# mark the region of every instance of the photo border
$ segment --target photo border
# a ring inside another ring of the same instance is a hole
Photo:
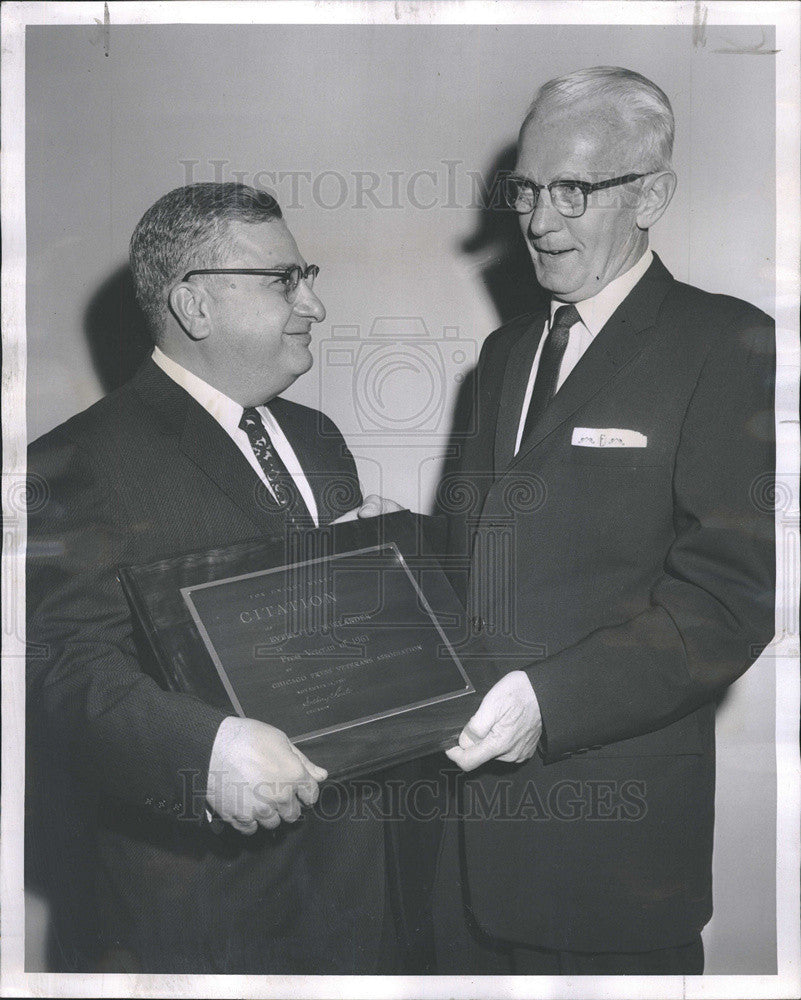
[[[512,997],[794,997],[801,994],[799,907],[799,828],[801,813],[801,782],[799,778],[799,637],[778,636],[772,649],[776,671],[777,839],[777,976],[545,978],[391,977],[194,976],[41,974],[24,972],[23,828],[24,804],[24,638],[18,623],[25,620],[24,563],[26,527],[24,508],[26,431],[25,422],[25,26],[36,24],[106,25],[111,24],[254,23],[414,25],[478,24],[685,25],[702,34],[712,24],[773,24],[776,29],[777,64],[776,119],[776,204],[793,205],[795,210],[782,215],[776,234],[776,305],[778,366],[798,372],[799,247],[801,243],[799,215],[799,34],[801,7],[792,2],[625,2],[432,2],[277,1],[268,3],[5,3],[2,10],[2,223],[4,242],[2,281],[3,376],[2,417],[4,542],[3,553],[2,815],[0,819],[1,951],[0,992],[6,994],[61,996],[169,996],[392,997],[398,996],[507,998]],[[777,387],[778,446],[782,472],[799,489],[798,383]],[[785,576],[787,553],[778,550],[777,607],[787,607],[798,598],[798,581]],[[796,534],[795,571],[800,565]]]

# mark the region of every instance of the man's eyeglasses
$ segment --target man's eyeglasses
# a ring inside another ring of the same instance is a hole
[[[197,269],[187,272],[181,280],[186,281],[195,275],[202,275],[206,274],[215,275],[233,274],[278,277],[284,285],[283,291],[288,302],[292,303],[296,299],[301,279],[311,288],[319,272],[319,266],[310,263],[305,269],[297,265],[279,269],[231,268],[217,268]]]
[[[646,176],[648,174],[632,173],[624,176],[594,183],[574,180],[558,180],[546,185],[539,185],[525,178],[513,175],[506,177],[503,183],[504,201],[517,213],[523,215],[533,212],[538,202],[540,193],[544,188],[548,189],[552,205],[562,215],[569,218],[581,217],[586,212],[588,195],[595,191],[622,185]]]

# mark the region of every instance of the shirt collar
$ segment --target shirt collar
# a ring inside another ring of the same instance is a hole
[[[171,378],[186,391],[230,434],[238,429],[243,413],[243,407],[163,353],[158,346],[155,346],[152,356],[153,361]]]
[[[593,337],[597,335],[618,307],[628,295],[647,270],[653,260],[653,252],[647,248],[645,253],[630,269],[611,281],[596,295],[575,304],[584,325]],[[550,310],[551,322],[556,311],[563,303],[557,300],[552,300]]]

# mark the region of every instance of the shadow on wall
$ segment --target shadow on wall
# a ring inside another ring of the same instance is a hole
[[[487,192],[477,212],[476,225],[474,233],[462,241],[459,251],[476,259],[478,270],[502,325],[515,317],[533,310],[543,303],[545,294],[539,285],[521,233],[517,215],[503,204],[500,185],[503,179],[514,171],[517,153],[516,144],[509,144],[500,151],[485,174],[483,190]]]
[[[90,300],[84,315],[84,328],[94,367],[104,393],[108,393],[130,379],[139,366],[153,348],[144,316],[135,300],[133,280],[129,267],[124,264],[112,273]]]
[[[516,160],[516,144],[509,144],[498,153],[484,176],[482,189],[486,193],[477,211],[474,232],[459,243],[458,252],[475,259],[477,271],[493,304],[500,326],[516,317],[534,311],[548,303],[547,293],[539,285],[521,233],[517,215],[503,204],[500,185],[503,179],[514,171]],[[435,513],[442,513],[444,509],[440,493],[447,488],[447,481],[457,472],[464,441],[475,434],[478,415],[475,408],[477,395],[476,374],[474,369],[462,383],[454,404],[450,437],[443,458],[439,487],[433,509]]]

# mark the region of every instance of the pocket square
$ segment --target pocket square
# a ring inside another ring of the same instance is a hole
[[[647,436],[635,430],[616,428],[596,428],[574,427],[571,442],[572,446],[600,448],[610,447],[615,448],[643,448],[647,446]]]

